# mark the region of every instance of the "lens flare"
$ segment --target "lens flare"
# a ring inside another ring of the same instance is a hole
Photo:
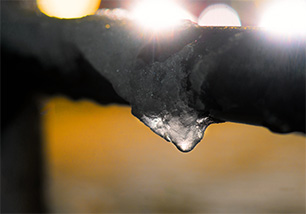
[[[88,15],[93,14],[96,12],[100,5],[100,0],[37,0],[37,5],[40,10],[40,11],[49,16],[53,17],[69,19],[72,18],[79,18]]]
[[[208,7],[203,11],[199,17],[198,22],[199,25],[204,26],[241,26],[241,24],[239,16],[235,10],[229,6],[225,4],[215,4]]]
[[[260,23],[259,26],[265,28],[266,30],[274,32],[279,34],[292,35],[306,35],[306,1],[302,0],[290,0],[282,1],[278,2],[274,1],[271,5],[267,7],[266,11],[265,11]]]
[[[166,0],[145,0],[139,2],[133,9],[131,14],[133,19],[141,25],[142,27],[155,30],[165,29],[167,28],[176,26],[180,21],[184,19],[188,19],[195,22],[195,17],[177,5],[174,1]]]

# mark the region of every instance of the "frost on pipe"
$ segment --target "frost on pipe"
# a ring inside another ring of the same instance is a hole
[[[133,71],[130,82],[131,90],[130,102],[132,106],[132,113],[148,126],[156,133],[168,141],[172,142],[181,151],[186,152],[191,151],[202,138],[206,128],[212,121],[207,114],[203,114],[189,105],[190,101],[190,96],[193,96],[193,92],[188,89],[188,79],[191,70],[188,70],[187,63],[194,54],[193,47],[187,44],[182,50],[163,61],[154,61],[148,66]]]

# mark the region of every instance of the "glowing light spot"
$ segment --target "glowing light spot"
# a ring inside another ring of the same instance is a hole
[[[264,13],[259,26],[264,28],[270,31],[280,34],[299,34],[306,35],[306,1],[302,0],[288,0],[286,1],[282,1],[274,2],[269,5]]]
[[[70,18],[77,18],[92,14],[96,12],[99,7],[100,3],[101,0],[37,0],[37,4],[40,11],[49,16],[53,17],[69,19]]]
[[[105,26],[106,29],[109,29],[110,27],[109,23],[108,25],[107,23]]]
[[[186,19],[193,21],[195,21],[195,17],[180,7],[174,2],[169,0],[145,0],[140,2],[136,5],[132,11],[132,18],[135,20],[143,27],[155,30],[165,29],[167,28],[176,26],[181,20]]]
[[[241,26],[241,24],[239,16],[235,10],[229,6],[224,4],[216,4],[208,7],[203,11],[199,17],[198,22],[199,25],[204,26]]]

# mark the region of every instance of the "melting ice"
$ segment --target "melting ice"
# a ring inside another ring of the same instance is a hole
[[[148,126],[156,133],[168,141],[173,143],[180,151],[184,152],[188,152],[192,150],[201,140],[208,125],[212,123],[212,122],[208,117],[204,117],[200,118],[195,114],[186,113],[186,112],[178,116],[174,116],[167,114],[162,116],[150,115],[143,115],[141,119],[144,123]]]

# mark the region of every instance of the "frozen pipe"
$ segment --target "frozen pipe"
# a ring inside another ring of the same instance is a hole
[[[117,93],[132,106],[132,113],[159,135],[172,142],[182,151],[190,151],[202,138],[208,124],[230,121],[263,126],[277,133],[305,132],[305,38],[300,36],[281,36],[258,29],[207,27],[200,27],[187,21],[175,28],[160,32],[155,32],[142,29],[129,20],[121,19],[110,13],[108,16],[94,16],[73,20],[60,20],[39,15],[23,16],[19,13],[8,13],[2,21],[3,29],[1,44],[6,50],[36,59],[42,67],[45,73],[41,70],[33,71],[30,75],[41,77],[44,84],[38,84],[36,89],[42,91],[62,93],[75,97],[82,96],[101,100],[108,92],[98,87],[100,82],[110,82],[116,93],[112,93],[115,101],[122,102],[115,94]],[[84,84],[72,84],[81,78]],[[56,67],[56,75],[49,72]],[[90,67],[89,72],[84,71]]]

